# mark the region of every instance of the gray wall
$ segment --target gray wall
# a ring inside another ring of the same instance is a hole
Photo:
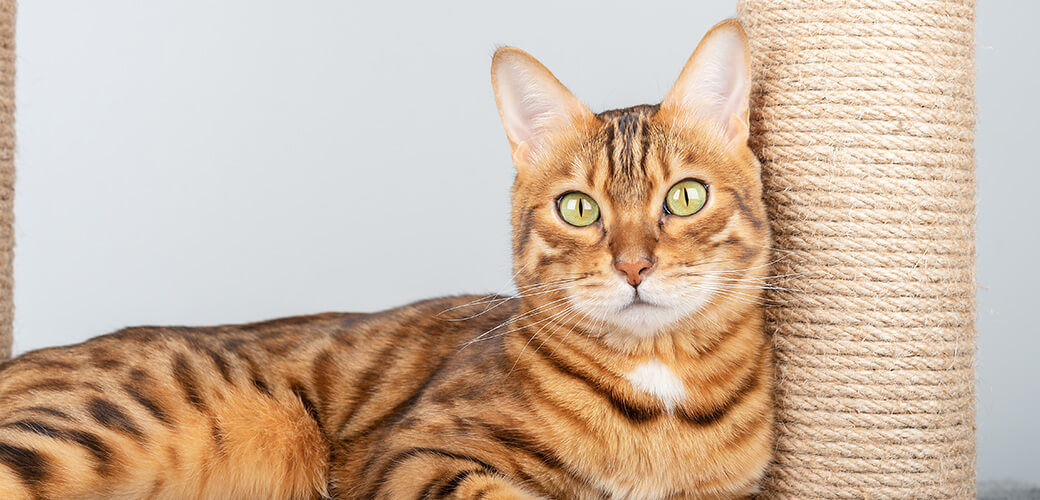
[[[978,309],[979,313],[978,392],[978,469],[980,478],[1015,478],[1040,484],[1040,362],[1040,251],[1040,204],[1036,193],[1040,183],[1040,160],[1034,149],[1040,137],[1037,118],[1040,114],[1036,90],[1040,72],[1037,67],[1037,20],[1040,16],[1040,2],[984,1],[979,2],[977,14],[977,95],[979,114],[977,139],[978,179]]]
[[[659,100],[706,28],[734,12],[733,2],[548,2],[417,2],[413,3],[308,1],[294,3],[240,0],[163,2],[54,0],[20,3],[18,33],[18,149],[16,291],[16,351],[73,342],[127,325],[224,323],[319,311],[378,309],[432,295],[509,289],[508,188],[513,174],[488,83],[489,55],[498,44],[515,44],[535,54],[595,110]],[[1034,194],[1040,181],[1036,156],[1035,43],[1036,2],[984,2],[979,9],[979,280],[980,284],[979,471],[981,478],[1008,477],[1038,481],[1040,351],[1036,288],[1037,206]],[[390,209],[395,196],[421,201],[413,212]]]

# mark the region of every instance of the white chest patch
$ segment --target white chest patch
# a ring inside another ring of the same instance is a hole
[[[658,398],[671,411],[685,396],[685,389],[681,380],[672,373],[666,365],[657,360],[652,360],[638,366],[626,377],[636,390],[650,394]]]

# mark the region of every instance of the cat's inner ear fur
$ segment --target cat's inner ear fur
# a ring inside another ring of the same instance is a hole
[[[662,103],[662,108],[692,120],[706,121],[730,147],[746,146],[749,130],[750,59],[746,36],[740,24],[734,20],[726,20],[713,27],[704,37],[688,60],[675,83]]]
[[[548,69],[527,53],[517,48],[503,47],[496,51],[492,64],[492,83],[499,112],[509,140],[515,165],[519,170],[531,164],[537,151],[546,146],[553,134],[574,126],[580,121],[592,116],[591,111],[560,83]]]

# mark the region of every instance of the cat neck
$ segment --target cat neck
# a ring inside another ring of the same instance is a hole
[[[564,322],[550,326],[531,315],[519,314],[503,340],[510,373],[516,374],[535,394],[559,396],[559,406],[576,405],[573,395],[586,390],[607,407],[614,407],[616,416],[636,422],[650,420],[666,415],[696,423],[708,417],[718,405],[719,394],[742,390],[742,380],[757,380],[744,375],[757,373],[763,350],[769,347],[763,328],[763,317],[760,308],[701,332],[677,330],[642,340],[633,349],[621,350],[603,341],[603,332],[581,325]],[[727,374],[744,374],[736,378]]]

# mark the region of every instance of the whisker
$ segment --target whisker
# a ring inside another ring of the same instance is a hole
[[[489,305],[484,310],[471,316],[453,319],[455,321],[470,319],[481,315],[510,300],[554,292],[567,289],[567,287],[561,287],[551,290],[546,289],[554,286],[569,283],[579,280],[583,278],[565,278],[523,287],[517,294],[503,295],[489,294],[464,304],[459,305],[443,310],[437,314],[440,315],[458,309],[480,305]]]
[[[549,324],[544,325],[535,332],[521,350],[511,368],[507,373],[507,376],[512,373],[527,348],[538,334]],[[549,317],[550,320],[560,316],[561,315],[569,312],[577,307],[576,305],[572,304],[560,312],[559,312]]]
[[[573,308],[574,312],[566,318],[560,321],[560,326],[558,327],[536,347],[535,351],[537,351],[547,342],[552,338],[559,329],[566,325],[566,323],[581,313],[581,309],[577,306]],[[572,325],[571,329],[572,331],[575,325]]]
[[[453,307],[440,312],[438,315],[453,310],[471,305],[481,300],[498,295],[494,293],[490,293],[481,298],[469,303],[458,306]],[[531,263],[526,263],[514,272],[513,272],[511,277],[508,283],[513,283],[519,274],[525,270]]]
[[[741,302],[759,305],[768,305],[768,299],[761,297],[718,287],[710,287],[693,285],[692,288],[708,292],[712,295],[732,298],[743,299]]]
[[[460,349],[480,340],[492,332],[510,323],[530,316],[537,313],[543,309],[550,309],[558,304],[567,300],[567,296],[537,307],[521,315],[510,317],[498,325],[482,333],[464,344]],[[516,330],[514,329],[503,333],[508,333]]]
[[[550,354],[550,356],[555,354],[555,353],[563,343],[565,343],[569,336],[580,323],[586,319],[592,311],[592,309],[588,309],[577,322],[574,323],[565,335],[559,342]],[[586,334],[586,343],[589,336]]]
[[[522,287],[517,287],[517,292],[520,293],[542,287],[548,287],[553,285],[566,283],[575,281],[580,279],[582,277],[567,277],[544,282],[536,283]],[[445,312],[470,306],[481,303],[484,298],[490,297],[499,294],[495,293],[490,293],[482,297],[478,298],[460,306],[446,309]],[[511,296],[515,294],[508,294]]]
[[[488,302],[484,310],[478,313],[468,316],[460,318],[452,318],[447,321],[465,321],[482,315],[512,300],[516,299],[565,291],[574,287],[570,286],[568,287],[561,287],[548,290],[544,290],[524,295],[515,295],[497,299],[498,303],[494,303],[494,301]]]

